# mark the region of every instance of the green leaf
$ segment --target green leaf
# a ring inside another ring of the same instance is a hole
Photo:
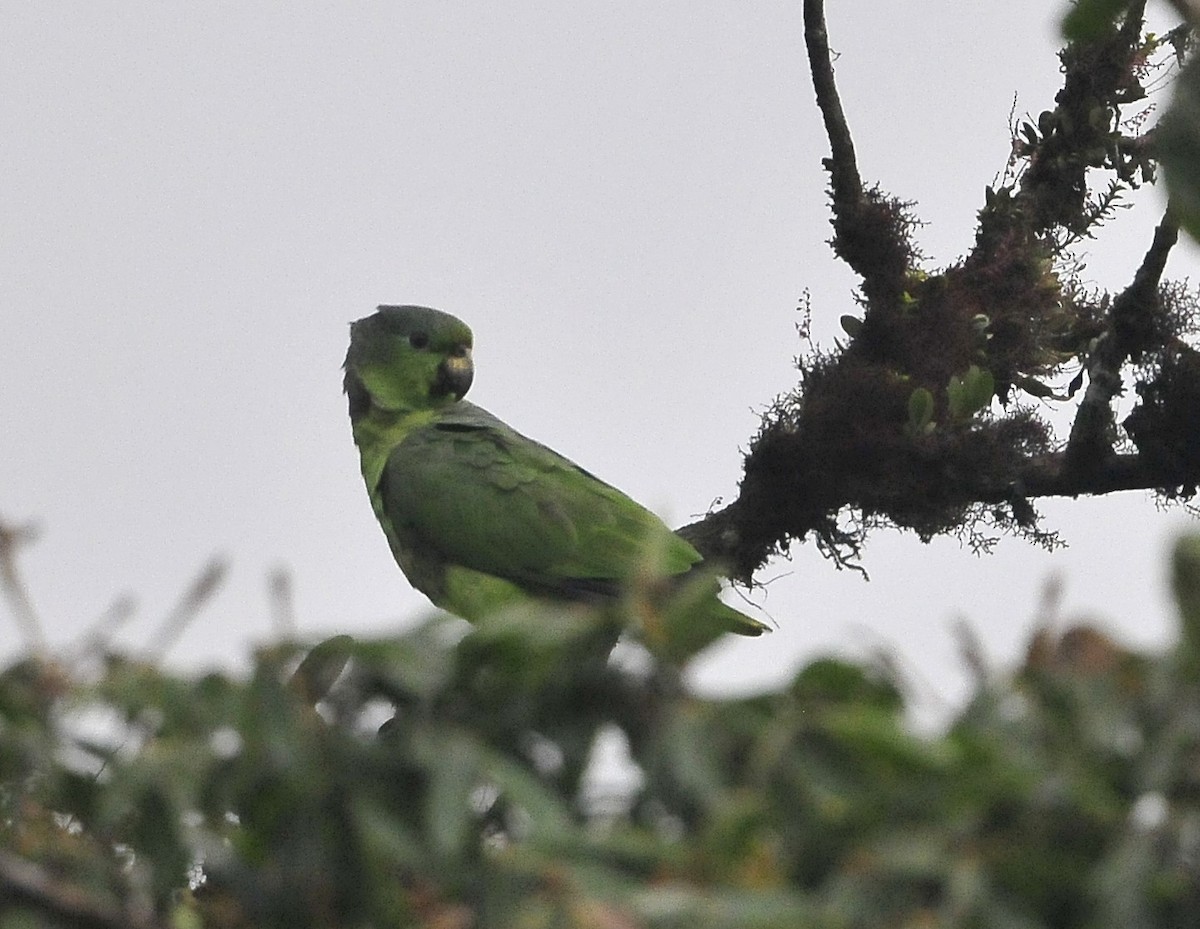
[[[1184,645],[1200,665],[1200,535],[1192,534],[1181,537],[1176,544],[1173,555],[1173,586],[1182,625]]]
[[[1116,19],[1122,15],[1131,4],[1131,0],[1078,0],[1063,19],[1062,30],[1064,37],[1071,41],[1085,41],[1100,38],[1111,28]]]
[[[369,797],[358,795],[351,799],[350,814],[355,825],[369,854],[392,865],[416,869],[427,862],[427,851],[420,839],[405,822],[396,816],[393,810]]]
[[[853,338],[858,337],[862,330],[863,326],[863,321],[856,317],[848,314],[840,316],[840,323],[842,328],[847,334]]]
[[[1175,85],[1173,102],[1159,124],[1157,142],[1172,206],[1181,224],[1194,239],[1200,240],[1200,66],[1200,62],[1193,60],[1185,69]]]
[[[719,887],[698,889],[683,883],[657,883],[653,886],[636,888],[625,901],[630,910],[647,926],[664,929],[699,927],[706,929],[779,929],[783,927],[851,925],[843,920],[821,921],[820,911],[811,899],[794,891],[729,889]]]
[[[803,667],[790,685],[790,696],[810,706],[848,706],[869,707],[888,712],[899,713],[903,708],[903,696],[895,684],[860,666],[838,658],[818,658]]]
[[[529,818],[529,826],[532,836],[544,839],[561,841],[572,833],[573,827],[569,813],[558,796],[533,774],[498,752],[485,752],[482,756],[481,770],[486,778],[512,803],[524,811]]]
[[[32,908],[19,908],[9,909],[7,905],[0,915],[0,929],[46,929],[50,924]]]
[[[969,368],[966,382],[968,393],[968,399],[972,406],[974,411],[986,408],[990,403],[995,391],[995,379],[989,370],[973,365]]]
[[[915,436],[928,432],[928,428],[932,423],[932,417],[934,410],[934,399],[932,394],[928,389],[921,387],[913,391],[908,402],[908,430],[910,435]]]
[[[158,785],[146,784],[137,797],[131,839],[137,854],[152,865],[152,885],[159,902],[168,899],[184,879],[190,862],[190,855],[181,835],[179,822],[180,814],[174,807],[165,792]]]
[[[452,734],[447,738],[440,740],[429,771],[430,778],[426,806],[426,826],[431,845],[436,852],[445,856],[457,856],[466,854],[472,816],[470,802],[471,792],[480,784],[479,744],[465,735]]]
[[[994,391],[994,377],[988,370],[972,364],[964,375],[952,377],[947,387],[948,404],[951,418],[960,421],[968,419],[990,404]]]
[[[337,635],[318,644],[303,659],[291,679],[291,684],[295,691],[307,704],[312,705],[323,699],[343,672],[351,656],[353,641],[350,635]]]

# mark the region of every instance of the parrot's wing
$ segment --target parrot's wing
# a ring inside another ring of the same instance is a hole
[[[698,552],[647,509],[562,456],[520,434],[481,408],[465,402],[412,432],[390,452],[378,487],[383,507],[397,534],[410,540],[413,546],[438,554],[447,562],[505,578],[537,592],[571,598],[615,594],[648,559],[664,575],[682,574],[702,559]]]

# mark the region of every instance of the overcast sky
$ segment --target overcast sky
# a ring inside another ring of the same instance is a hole
[[[119,641],[143,642],[207,558],[223,553],[233,565],[226,585],[169,656],[180,665],[232,664],[270,630],[265,576],[278,565],[292,571],[301,633],[385,634],[429,609],[396,568],[365,497],[339,382],[349,323],[382,303],[422,302],[458,314],[475,329],[477,377],[470,398],[681,524],[736,493],[741,456],[768,401],[794,384],[796,303],[810,290],[818,341],[831,344],[856,282],[829,253],[824,137],[805,62],[799,2],[244,3],[64,2],[3,5],[0,19],[0,518],[42,530],[20,561],[52,642],[67,643],[123,592],[136,594],[139,611]],[[1163,641],[1172,620],[1163,585],[1163,552],[1187,519],[1140,494],[1039,506],[1071,547],[1052,556],[1013,539],[981,559],[948,540],[929,546],[893,532],[873,536],[864,557],[872,582],[836,570],[808,545],[763,572],[769,591],[752,594],[780,627],[771,637],[722,646],[698,672],[701,685],[742,690],[777,682],[815,653],[893,646],[932,703],[954,697],[963,682],[948,626],[969,618],[998,662],[1016,659],[1047,577],[1066,582],[1065,618],[1096,617],[1139,645]],[[830,3],[829,23],[839,83],[865,177],[916,203],[931,268],[951,262],[969,247],[983,189],[1005,165],[1009,117],[1050,107],[1057,85],[1056,4],[1035,0],[989,5],[933,0],[918,5]],[[1161,195],[1150,191],[1150,206],[1120,217],[1093,251],[1087,273],[1098,286],[1122,287],[1146,250]],[[13,618],[0,608],[0,653],[19,647]],[[1196,250],[1174,254],[1169,276],[1197,275]]]

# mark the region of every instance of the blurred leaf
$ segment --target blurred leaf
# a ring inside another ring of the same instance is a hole
[[[1073,0],[1062,24],[1063,35],[1070,41],[1082,41],[1098,39],[1110,31],[1115,21],[1131,6],[1132,0]]]
[[[1180,223],[1194,239],[1200,240],[1200,60],[1193,59],[1174,83],[1172,103],[1158,124],[1156,145],[1165,173],[1171,206]]]
[[[428,863],[428,854],[421,841],[419,834],[414,831],[389,808],[366,796],[352,797],[352,815],[356,828],[363,838],[369,861],[385,861],[390,866],[384,873],[390,872],[390,867],[399,866],[408,869],[418,869],[424,863]]]
[[[707,929],[817,929],[847,924],[835,919],[822,920],[816,907],[796,892],[773,892],[712,889],[702,891],[685,885],[660,885],[653,888],[639,890],[627,897],[627,903],[635,915],[654,929],[691,929],[698,926]]]
[[[651,750],[638,756],[637,760],[645,766],[647,775],[667,797],[708,807],[720,799],[724,784],[720,762],[715,753],[718,746],[714,741],[709,726],[710,720],[705,708],[692,701],[680,700],[674,704],[673,711],[666,715],[648,745]]]
[[[432,850],[439,855],[447,857],[464,854],[469,837],[472,819],[471,798],[481,779],[480,764],[482,750],[475,741],[462,734],[450,732],[429,746],[432,750],[428,760],[429,782],[426,804],[427,833]]]
[[[133,827],[129,834],[131,844],[135,851],[139,866],[149,872],[156,901],[164,906],[171,898],[174,892],[184,884],[192,856],[182,840],[180,829],[180,811],[175,808],[166,793],[155,785],[146,784],[137,798],[136,807],[132,813]]]
[[[354,641],[350,635],[338,635],[322,642],[311,649],[294,672],[291,683],[304,702],[314,705],[324,698],[345,669],[351,657]]]
[[[1173,587],[1182,625],[1182,640],[1194,668],[1200,669],[1200,535],[1191,534],[1181,537],[1176,543],[1173,554]]]
[[[903,709],[903,697],[895,683],[880,677],[878,673],[843,660],[832,658],[820,658],[812,661],[802,669],[791,683],[789,691],[794,698],[806,703],[856,704],[897,711]]]
[[[931,424],[935,405],[932,393],[924,387],[915,389],[908,399],[908,419],[907,428],[910,435],[917,436],[926,433]]]
[[[399,638],[373,641],[356,640],[352,655],[359,660],[358,674],[361,686],[370,694],[382,693],[398,704],[404,706],[429,700],[443,688],[453,673],[457,650],[452,647],[466,633],[467,623],[441,613]]]
[[[571,817],[560,799],[531,772],[496,752],[486,751],[481,754],[481,769],[489,782],[495,786],[506,799],[522,811],[528,818],[526,824],[530,837],[547,842],[561,842],[567,840],[573,830]]]
[[[964,375],[952,377],[947,386],[948,408],[951,418],[960,421],[968,419],[990,404],[994,391],[994,378],[990,372],[972,364]]]

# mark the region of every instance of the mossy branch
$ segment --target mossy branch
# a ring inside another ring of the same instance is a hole
[[[865,188],[859,172],[853,141],[835,82],[822,0],[805,0],[803,8],[806,45],[817,103],[822,115],[832,154],[822,162],[830,174],[834,235],[831,244],[836,254],[863,278],[862,288],[866,295],[880,300],[894,298],[903,290],[903,278],[913,259],[913,251],[908,235],[911,222],[904,203],[883,194],[878,187]]]
[[[1156,164],[1143,113],[1126,118],[1122,109],[1142,101],[1154,51],[1178,46],[1177,38],[1143,34],[1144,1],[1130,2],[1101,34],[1068,43],[1060,55],[1064,78],[1053,109],[1014,128],[1013,170],[1002,186],[987,189],[974,243],[964,260],[940,271],[924,270],[909,235],[916,223],[905,203],[863,183],[847,118],[835,84],[822,0],[804,0],[805,36],[815,94],[828,137],[834,253],[860,275],[862,317],[843,316],[848,342],[800,362],[800,384],[768,411],[748,454],[737,501],[680,531],[706,556],[724,563],[734,578],[748,584],[767,559],[810,535],[840,565],[856,561],[869,529],[882,525],[910,529],[926,540],[940,534],[958,535],[978,550],[991,547],[990,530],[1008,531],[1046,545],[1059,544],[1056,534],[1041,529],[1031,499],[1145,489],[1169,498],[1190,496],[1200,479],[1200,399],[1200,356],[1181,338],[1200,327],[1200,295],[1162,280],[1179,229],[1168,212],[1130,285],[1114,296],[1089,292],[1069,251],[1113,216],[1123,190],[1154,181]],[[1021,396],[1044,402],[1066,402],[1087,374],[1069,439],[1060,441]],[[1138,452],[1118,454],[1112,402],[1133,365],[1142,402],[1124,425]],[[1053,381],[1075,366],[1082,370],[1065,394]],[[1097,195],[1088,186],[1097,171],[1109,176]]]
[[[1072,472],[1081,474],[1101,468],[1113,455],[1113,442],[1116,432],[1111,402],[1122,390],[1121,368],[1127,360],[1140,357],[1144,351],[1162,344],[1160,288],[1168,255],[1178,239],[1179,225],[1168,212],[1156,228],[1152,243],[1132,281],[1112,302],[1107,315],[1105,331],[1097,338],[1086,363],[1089,385],[1077,409],[1066,450],[1065,463]]]

